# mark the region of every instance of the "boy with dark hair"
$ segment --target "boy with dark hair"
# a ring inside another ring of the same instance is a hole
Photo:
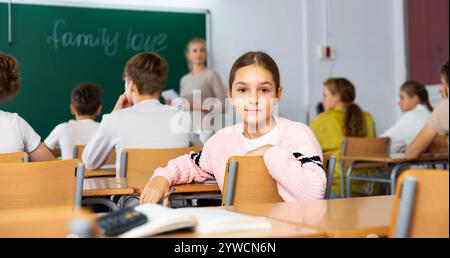
[[[62,159],[69,159],[73,158],[73,148],[77,145],[86,145],[95,133],[99,125],[99,123],[95,121],[96,116],[101,113],[101,90],[95,83],[81,83],[72,91],[70,108],[71,114],[75,116],[75,120],[71,120],[60,124],[54,128],[54,129],[45,140],[46,145],[52,150],[61,149]]]

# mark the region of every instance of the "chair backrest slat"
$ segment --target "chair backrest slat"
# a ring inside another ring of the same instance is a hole
[[[74,154],[73,158],[76,159],[82,160],[82,154],[86,146],[84,145],[77,145],[74,147],[73,156]],[[109,155],[107,161],[104,163],[108,165],[115,164],[116,160],[116,153],[114,149],[113,149]]]
[[[367,138],[349,137],[344,140],[343,147],[341,152],[341,156],[353,156],[364,157],[368,156],[373,157],[388,157],[390,150],[390,138]],[[344,161],[344,167],[349,167],[350,161]]]
[[[0,163],[18,163],[26,161],[26,157],[28,156],[26,152],[17,152],[15,153],[8,153],[0,154]]]
[[[409,170],[402,173],[397,183],[397,190],[395,196],[391,219],[390,236],[393,237],[449,237],[449,170]],[[408,194],[404,187],[411,182],[412,178],[415,183],[414,191],[408,191],[412,194]],[[397,235],[399,227],[407,227],[401,231],[405,234]],[[413,200],[412,206],[405,203],[411,200],[411,196]],[[402,220],[398,221],[401,216]]]
[[[167,166],[168,162],[173,159],[192,152],[197,152],[201,151],[201,146],[194,146],[192,147],[182,148],[160,149],[125,149],[124,152],[126,152],[126,161],[121,160],[121,164],[126,164],[125,172],[128,184],[130,186],[137,188],[141,188],[145,186],[145,185],[153,174],[154,170],[159,167],[163,167]]]
[[[233,189],[232,196],[232,200],[227,201],[227,205],[235,205],[251,203],[256,203],[283,202],[283,200],[278,193],[277,184],[275,180],[270,175],[263,161],[262,157],[240,157],[236,156],[229,159],[227,165],[222,197],[222,205],[225,205],[229,189]],[[237,162],[236,169],[234,187],[228,187],[228,183],[232,184],[228,177],[230,164],[232,160]]]
[[[335,169],[336,163],[336,157],[330,153],[323,153],[323,164],[324,170],[326,174],[327,180],[326,191],[324,197],[324,199],[330,199],[333,182]]]
[[[75,203],[76,181],[76,167],[81,162],[75,158],[70,160],[40,162],[18,163],[0,163],[0,209],[15,208],[47,207],[56,206],[67,206],[74,207]]]

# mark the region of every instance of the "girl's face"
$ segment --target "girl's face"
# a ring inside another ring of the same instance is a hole
[[[443,99],[448,99],[449,97],[449,86],[446,82],[443,76],[441,74],[441,83],[440,87],[439,92]]]
[[[202,65],[205,63],[207,55],[206,52],[206,47],[204,43],[200,42],[194,42],[189,44],[187,55],[187,58],[190,63],[194,65]]]
[[[420,102],[418,96],[416,95],[412,97],[411,97],[405,92],[401,90],[400,93],[400,98],[399,105],[402,111],[402,112],[406,112],[415,109],[416,107]]]
[[[323,106],[325,111],[329,111],[335,109],[339,104],[340,103],[340,99],[339,95],[335,94],[332,93],[327,86],[324,86],[323,91],[323,101],[322,99]]]
[[[257,65],[250,65],[239,69],[236,73],[235,78],[232,84],[228,89],[228,97],[231,98],[232,102],[237,114],[244,122],[248,126],[260,126],[271,121],[273,107],[278,103],[282,90],[280,86],[277,92],[275,83],[271,72]]]

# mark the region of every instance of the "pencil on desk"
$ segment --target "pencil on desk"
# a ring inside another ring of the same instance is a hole
[[[158,204],[162,204],[164,200],[170,196],[176,189],[174,186],[173,188],[172,188],[162,197],[161,198],[158,202]]]

